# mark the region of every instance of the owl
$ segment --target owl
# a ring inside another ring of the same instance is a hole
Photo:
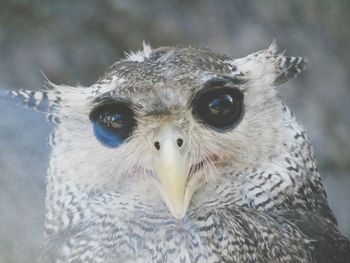
[[[350,242],[338,231],[336,220],[329,207],[308,136],[293,114],[280,100],[277,86],[302,72],[307,66],[306,60],[299,57],[288,57],[277,52],[277,47],[274,43],[266,49],[241,58],[233,58],[204,48],[188,47],[164,47],[153,49],[145,43],[142,51],[127,53],[126,58],[112,65],[103,77],[90,87],[71,87],[48,82],[48,88],[40,92],[18,91],[11,94],[21,98],[27,106],[45,112],[54,126],[50,139],[51,151],[47,179],[45,230],[40,262],[102,262],[106,263],[123,262],[350,262]]]

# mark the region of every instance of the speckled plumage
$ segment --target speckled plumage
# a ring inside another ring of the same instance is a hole
[[[129,54],[127,58],[113,65],[103,78],[90,87],[69,87],[52,85],[52,89],[44,93],[34,93],[18,92],[30,106],[45,108],[56,125],[51,138],[52,150],[47,185],[45,241],[41,258],[42,262],[265,262],[346,262],[350,256],[350,244],[337,230],[336,221],[328,205],[325,192],[316,166],[311,144],[305,132],[291,112],[278,98],[276,86],[297,75],[307,66],[303,58],[287,57],[277,54],[274,43],[270,48],[239,59],[234,59],[203,48],[166,48],[152,49],[145,44],[143,51]],[[156,153],[153,144],[154,131],[158,126],[169,122],[173,123],[182,133],[185,143],[181,153],[193,163],[190,176],[198,178],[201,182],[193,196],[186,215],[179,220],[173,217],[158,194],[158,183],[150,164]],[[219,132],[207,127],[193,117],[190,105],[191,98],[210,81],[219,78],[229,78],[232,84],[244,93],[244,115],[234,129],[226,132]],[[131,102],[135,111],[138,125],[130,138],[117,149],[106,148],[95,139],[88,116],[91,109],[103,101],[116,98]],[[41,102],[43,98],[49,102],[44,106]]]

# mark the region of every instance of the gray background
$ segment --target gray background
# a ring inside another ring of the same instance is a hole
[[[81,0],[72,1],[0,0],[0,89],[41,89],[44,81],[41,71],[54,83],[91,85],[110,64],[123,57],[125,51],[140,49],[143,39],[155,47],[166,45],[200,45],[237,57],[265,48],[276,38],[282,52],[285,49],[287,54],[307,57],[311,65],[310,71],[281,87],[281,97],[293,110],[305,126],[313,142],[321,173],[328,192],[330,204],[336,215],[342,232],[350,238],[350,112],[349,108],[350,100],[349,74],[350,64],[350,1],[329,1],[323,0],[291,1],[191,1]],[[33,262],[39,248],[43,222],[44,208],[45,172],[47,165],[49,148],[47,142],[50,128],[42,114],[23,109],[16,101],[0,96],[0,262]]]

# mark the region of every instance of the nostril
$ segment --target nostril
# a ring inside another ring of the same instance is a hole
[[[160,150],[160,145],[159,141],[156,141],[154,144],[155,148],[158,150]]]
[[[180,137],[178,140],[177,138],[177,144],[180,148],[183,144],[183,141]]]

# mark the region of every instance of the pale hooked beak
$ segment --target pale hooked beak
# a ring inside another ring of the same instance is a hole
[[[192,184],[196,182],[189,182],[189,176],[191,165],[185,154],[183,154],[186,142],[183,137],[180,130],[171,125],[163,125],[155,134],[155,139],[154,139],[156,150],[156,155],[152,162],[153,169],[156,173],[161,184],[160,191],[165,203],[174,217],[180,219],[184,217],[188,208],[191,198],[196,187]]]

